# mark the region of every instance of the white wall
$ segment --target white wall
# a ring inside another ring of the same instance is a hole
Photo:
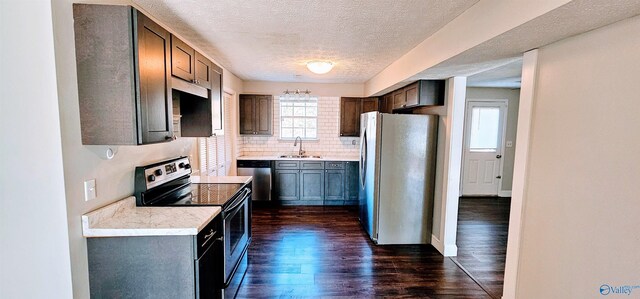
[[[494,88],[475,88],[469,87],[467,90],[467,101],[477,99],[504,99],[508,100],[507,124],[506,123],[505,141],[512,141],[513,145],[512,147],[506,147],[504,152],[502,161],[504,164],[503,169],[501,191],[508,193],[510,193],[512,184],[516,139],[517,121],[519,105],[519,97],[520,89]]]
[[[133,174],[135,166],[141,165],[181,155],[188,155],[197,160],[195,138],[182,138],[168,143],[139,146],[119,146],[113,147],[117,152],[114,160],[105,160],[104,155],[107,146],[84,146],[81,142],[74,38],[72,3],[78,1],[64,0],[53,0],[53,18],[59,103],[61,122],[63,158],[66,191],[69,241],[73,281],[73,290],[74,298],[89,298],[88,272],[86,242],[82,236],[80,216],[85,213],[133,194]],[[83,181],[96,178],[97,190],[97,198],[88,202],[84,202]],[[242,89],[242,81],[225,70],[224,89]],[[102,3],[118,3],[131,4],[127,1],[98,1]],[[172,29],[164,24],[165,28]]]
[[[457,232],[457,222],[461,172],[464,114],[467,77],[454,77],[448,79],[446,83],[446,95],[444,105],[436,107],[428,107],[420,111],[425,114],[439,115],[436,167],[436,173],[434,193],[433,228],[431,241],[433,246],[441,253],[446,256],[457,256],[456,236]]]
[[[523,222],[516,298],[600,298],[600,285],[639,285],[640,249],[640,205],[638,199],[640,192],[640,108],[638,79],[640,75],[640,16],[630,19],[543,47],[539,50],[537,83],[535,93],[523,214]],[[640,296],[640,289],[635,289],[631,297]]]
[[[312,94],[317,96],[342,97],[360,97],[364,96],[364,84],[340,84],[318,83],[279,82],[251,81],[245,81],[243,84],[243,93],[264,94],[269,94],[280,95],[286,90],[293,90],[297,89],[304,90],[310,90]]]
[[[0,298],[72,298],[71,274],[64,188],[62,152],[56,86],[51,6],[49,1],[17,1],[0,1],[0,83],[0,127],[4,128],[0,145],[0,227]]]

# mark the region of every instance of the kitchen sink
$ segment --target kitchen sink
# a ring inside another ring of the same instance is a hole
[[[281,158],[295,158],[304,159],[311,158],[315,158],[317,159],[322,158],[321,156],[307,155],[282,155],[278,157]]]

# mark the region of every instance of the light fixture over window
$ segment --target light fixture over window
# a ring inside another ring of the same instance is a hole
[[[311,62],[307,62],[307,68],[312,72],[316,74],[324,74],[330,72],[334,65],[331,61],[309,61]]]

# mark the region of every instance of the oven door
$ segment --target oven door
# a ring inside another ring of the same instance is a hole
[[[225,209],[224,222],[224,231],[225,241],[224,252],[225,256],[224,269],[224,281],[225,288],[229,284],[245,252],[249,242],[249,238],[251,221],[250,207],[251,201],[251,189],[245,187],[242,194],[231,204],[229,208]]]

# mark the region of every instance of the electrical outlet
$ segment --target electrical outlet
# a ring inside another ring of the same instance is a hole
[[[511,141],[506,141],[506,147],[511,148],[513,146],[513,142]]]
[[[84,187],[85,201],[88,201],[96,198],[96,183],[95,179],[91,179],[84,182]]]

